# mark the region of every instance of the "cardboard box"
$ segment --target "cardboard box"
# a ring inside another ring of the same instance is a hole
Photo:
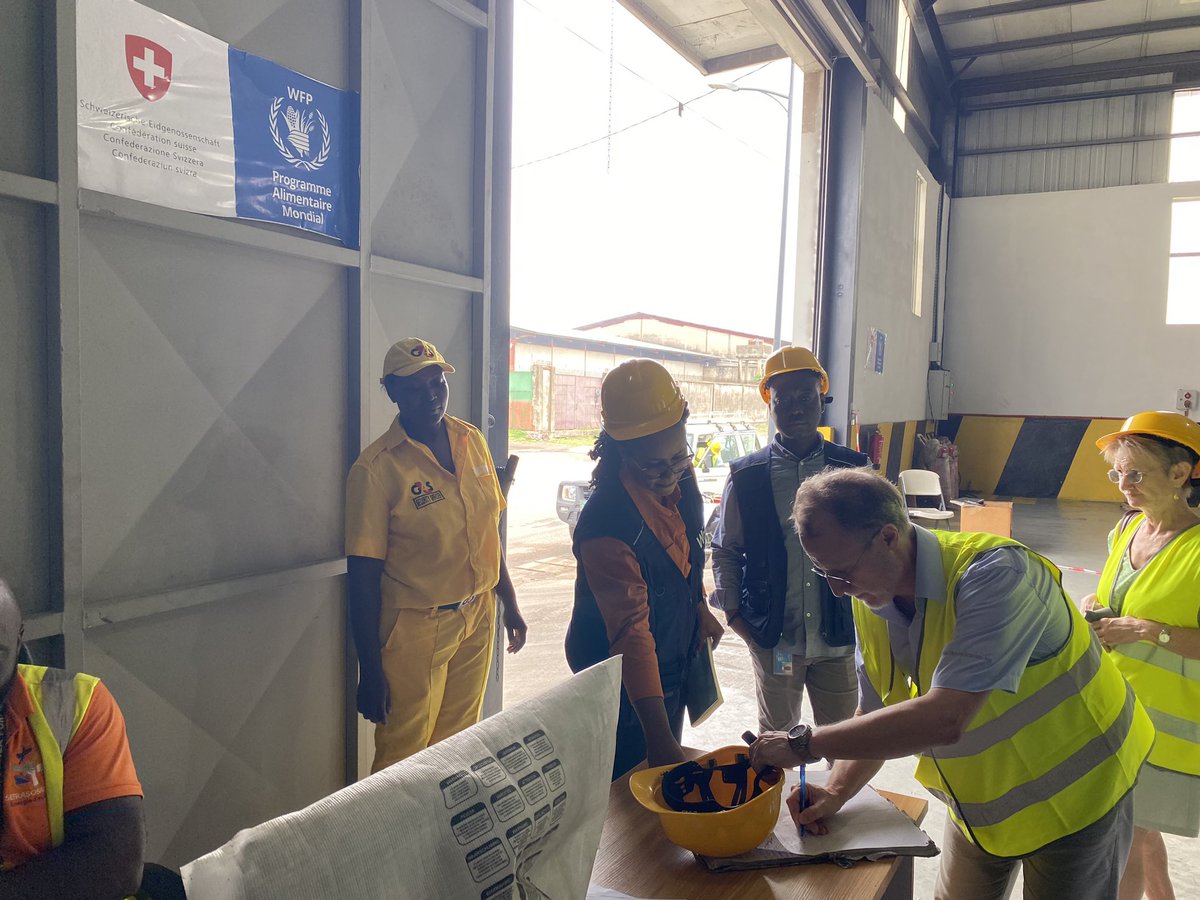
[[[1005,537],[1012,537],[1012,513],[1013,503],[1008,501],[985,501],[982,506],[964,503],[960,504],[960,530],[964,532],[980,532],[996,534]]]

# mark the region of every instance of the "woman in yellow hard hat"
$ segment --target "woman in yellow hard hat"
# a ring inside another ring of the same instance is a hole
[[[1115,651],[1112,657],[1153,719],[1157,732],[1155,745],[1134,789],[1134,837],[1119,895],[1121,899],[1148,896],[1153,900],[1173,897],[1162,832],[1194,837],[1200,832],[1200,522],[1194,510],[1200,500],[1200,425],[1177,413],[1150,411],[1131,416],[1119,430],[1096,441],[1112,468],[1108,474],[1132,509],[1109,534],[1109,553],[1097,592],[1084,598],[1083,606],[1102,645]]]
[[[574,607],[566,641],[567,660],[575,672],[618,653],[623,655],[623,685],[613,772],[614,780],[645,758],[651,767],[681,762],[686,758],[680,745],[689,666],[702,641],[710,636],[715,644],[724,630],[704,604],[703,572],[704,562],[702,506],[685,432],[687,405],[666,368],[649,359],[634,359],[617,366],[605,377],[601,391],[602,429],[590,456],[597,461],[592,480],[593,491],[581,513],[572,544],[577,563]]]

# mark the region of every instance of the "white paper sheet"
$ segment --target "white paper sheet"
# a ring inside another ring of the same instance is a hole
[[[868,785],[825,823],[830,831],[823,836],[809,832],[801,836],[785,803],[781,803],[780,813],[774,831],[755,849],[739,856],[725,859],[702,857],[707,867],[715,871],[844,859],[874,858],[893,855],[933,856],[938,853],[937,847],[925,832],[903,813]],[[824,768],[807,772],[808,784],[824,784],[829,774]],[[797,771],[786,770],[784,797],[799,780]]]

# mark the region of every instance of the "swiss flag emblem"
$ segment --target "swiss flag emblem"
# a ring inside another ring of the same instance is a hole
[[[142,36],[130,34],[125,35],[125,48],[127,68],[132,81],[139,93],[148,101],[156,101],[165,95],[171,83],[172,71],[172,54],[164,47]]]

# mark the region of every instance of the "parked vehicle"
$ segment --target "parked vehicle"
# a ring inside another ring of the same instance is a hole
[[[711,540],[716,521],[718,508],[731,461],[763,447],[763,438],[752,423],[741,421],[722,421],[710,419],[688,421],[686,426],[688,445],[692,452],[697,483],[704,501],[705,530],[707,539]],[[559,483],[556,504],[557,516],[566,524],[572,537],[581,511],[592,491],[588,481],[564,481]]]

